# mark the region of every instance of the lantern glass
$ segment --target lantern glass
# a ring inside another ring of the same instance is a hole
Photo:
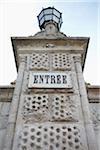
[[[44,12],[45,15],[50,14],[52,14],[52,9],[45,9]]]
[[[39,16],[39,21],[43,16],[43,11],[42,11]]]
[[[52,15],[46,15],[45,18],[45,20],[52,20]]]
[[[57,23],[59,23],[59,18],[55,16],[53,16],[53,20]]]
[[[62,17],[60,12],[53,7],[49,7],[44,9],[43,9],[38,16],[38,18],[40,29],[45,28],[45,24],[44,26],[45,23],[50,21],[51,22],[55,23],[57,25],[58,31],[60,29],[62,22]]]
[[[59,19],[60,17],[60,13],[56,10],[54,9],[53,11],[54,15],[56,15]]]
[[[44,17],[42,17],[42,19],[40,21],[40,25],[42,25],[45,20],[44,21]]]

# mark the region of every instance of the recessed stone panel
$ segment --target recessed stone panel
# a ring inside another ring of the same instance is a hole
[[[19,140],[18,149],[21,150],[55,150],[86,150],[84,144],[84,149],[82,142],[80,129],[78,125],[64,124],[51,124],[47,123],[41,124],[41,123],[39,124],[33,124],[35,125],[30,124],[24,125],[21,132],[19,136]]]
[[[32,95],[26,95],[24,99],[23,109],[22,114],[23,112],[23,118],[27,121],[40,121],[47,120],[49,114],[48,109],[48,95],[46,94],[36,94]]]
[[[79,117],[78,115],[77,104],[77,99],[74,98],[76,97],[69,95],[69,96],[65,94],[34,94],[32,95],[26,95],[24,99],[23,109],[22,114],[23,114],[23,118],[28,122],[41,121],[45,120],[47,121],[49,120],[54,122],[55,121],[67,121],[65,122],[72,121],[78,121]]]
[[[49,57],[47,53],[42,53],[44,54],[40,53],[32,53],[31,57],[30,58],[30,69],[35,70],[49,70]]]
[[[56,121],[66,121],[64,120],[69,121],[74,121],[76,120],[77,122],[78,118],[77,105],[77,101],[74,96],[68,96],[65,94],[56,94],[53,96],[52,109],[52,119]]]
[[[57,54],[52,54],[52,59],[53,63],[52,61],[53,69],[54,70],[71,70],[71,58],[69,54],[63,53],[55,53]]]

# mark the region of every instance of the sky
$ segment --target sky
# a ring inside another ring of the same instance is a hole
[[[90,41],[87,55],[86,60],[84,72],[83,74],[85,79],[85,82],[89,83],[92,85],[100,85],[100,68],[99,70],[100,60],[99,58],[100,54],[100,22],[100,1],[98,0],[0,0],[0,85],[8,85],[15,80],[16,80],[17,76],[14,57],[13,50],[12,51],[11,37],[18,36],[28,36],[33,35],[39,31],[40,31],[38,24],[37,16],[43,8],[53,6],[61,12],[62,12],[63,23],[61,28],[61,32],[65,33],[67,36],[80,37],[90,37]]]

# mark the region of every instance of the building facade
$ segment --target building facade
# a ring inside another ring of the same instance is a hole
[[[86,85],[84,81],[83,74],[84,65],[89,42],[89,38],[85,37],[68,37],[64,34],[60,32],[60,28],[62,23],[62,17],[60,12],[54,8],[48,7],[50,8],[43,9],[38,16],[39,24],[41,31],[33,36],[27,37],[12,37],[11,39],[17,68],[18,72],[18,76],[15,84],[8,87],[1,87],[0,90],[0,138],[1,136],[0,145],[0,149],[3,150],[70,150],[100,150],[100,141],[99,143],[100,135],[100,94],[99,96],[100,87],[94,86]]]

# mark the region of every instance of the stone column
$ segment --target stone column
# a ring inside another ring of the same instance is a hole
[[[79,55],[78,55],[74,57],[74,61],[77,75],[77,79],[79,88],[80,98],[82,110],[83,113],[84,123],[86,131],[88,146],[89,150],[97,150],[95,135],[94,133],[92,121],[90,116],[89,107],[87,95],[86,88],[82,72],[81,60],[81,56]]]
[[[20,97],[22,86],[24,73],[25,65],[25,56],[23,56],[22,58],[21,56],[20,67],[19,65],[18,76],[16,82],[15,88],[12,100],[10,111],[8,120],[8,124],[6,133],[6,137],[4,143],[5,141],[4,146],[4,150],[11,150],[12,148],[14,133],[16,121],[18,109]]]

